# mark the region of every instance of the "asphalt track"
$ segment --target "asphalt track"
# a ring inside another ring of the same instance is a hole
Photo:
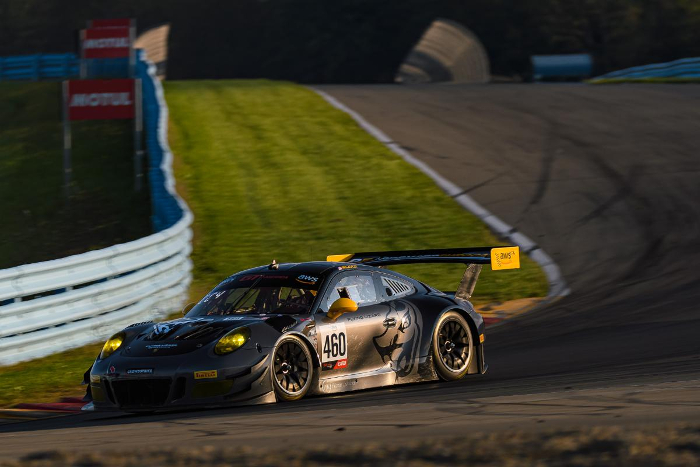
[[[0,458],[9,458],[40,449],[122,450],[142,447],[251,445],[274,449],[293,449],[303,445],[369,442],[394,444],[431,437],[448,437],[479,430],[540,429],[563,426],[614,424],[627,425],[700,420],[700,206],[700,86],[669,86],[497,85],[489,86],[326,86],[320,88],[358,112],[413,154],[469,193],[476,201],[537,242],[559,265],[572,294],[492,329],[487,335],[488,374],[451,384],[430,383],[304,400],[298,403],[174,413],[151,416],[94,413],[0,426]]]

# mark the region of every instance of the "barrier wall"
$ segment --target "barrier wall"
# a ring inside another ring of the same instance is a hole
[[[667,78],[700,78],[700,57],[694,58],[687,58],[665,63],[645,65],[620,70],[596,77],[593,81],[601,79],[612,79]]]
[[[128,324],[165,316],[183,305],[191,279],[191,229],[192,215],[184,201],[177,195],[172,170],[172,156],[167,141],[167,110],[160,81],[155,77],[155,68],[140,55],[137,72],[143,80],[144,118],[149,164],[149,180],[152,193],[154,234],[135,241],[65,258],[0,270],[0,365],[6,365],[43,356],[105,339]]]
[[[79,72],[79,62],[75,54],[69,53],[64,54],[41,54],[24,56],[8,57],[0,57],[0,80],[27,80],[58,79],[67,77],[78,76]]]

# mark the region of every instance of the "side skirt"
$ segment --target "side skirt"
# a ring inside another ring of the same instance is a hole
[[[384,387],[423,381],[433,381],[438,379],[437,374],[433,371],[432,363],[429,357],[422,357],[413,372],[405,376],[401,377],[388,365],[379,369],[366,372],[352,374],[339,376],[332,376],[324,378],[319,378],[318,386],[313,392],[313,394],[329,394],[346,392],[380,387]]]

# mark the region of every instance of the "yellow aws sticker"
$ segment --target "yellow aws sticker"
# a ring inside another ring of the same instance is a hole
[[[520,268],[519,251],[519,247],[503,247],[499,248],[491,248],[491,264],[493,270],[512,269]]]
[[[200,371],[194,372],[194,378],[197,379],[212,379],[217,378],[218,374],[217,370],[211,370],[209,371]]]

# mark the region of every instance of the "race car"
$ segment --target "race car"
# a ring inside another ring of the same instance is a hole
[[[197,303],[186,306],[184,317],[166,322],[133,324],[110,337],[85,378],[95,410],[151,411],[189,407],[251,404],[296,400],[308,395],[327,394],[422,381],[457,380],[469,375],[487,372],[484,354],[484,322],[469,301],[483,263],[495,269],[519,268],[519,249],[515,247],[470,248],[373,252],[329,256],[326,261],[266,265],[236,273],[221,282]],[[467,267],[456,293],[448,294],[383,266],[411,263],[464,263]]]

